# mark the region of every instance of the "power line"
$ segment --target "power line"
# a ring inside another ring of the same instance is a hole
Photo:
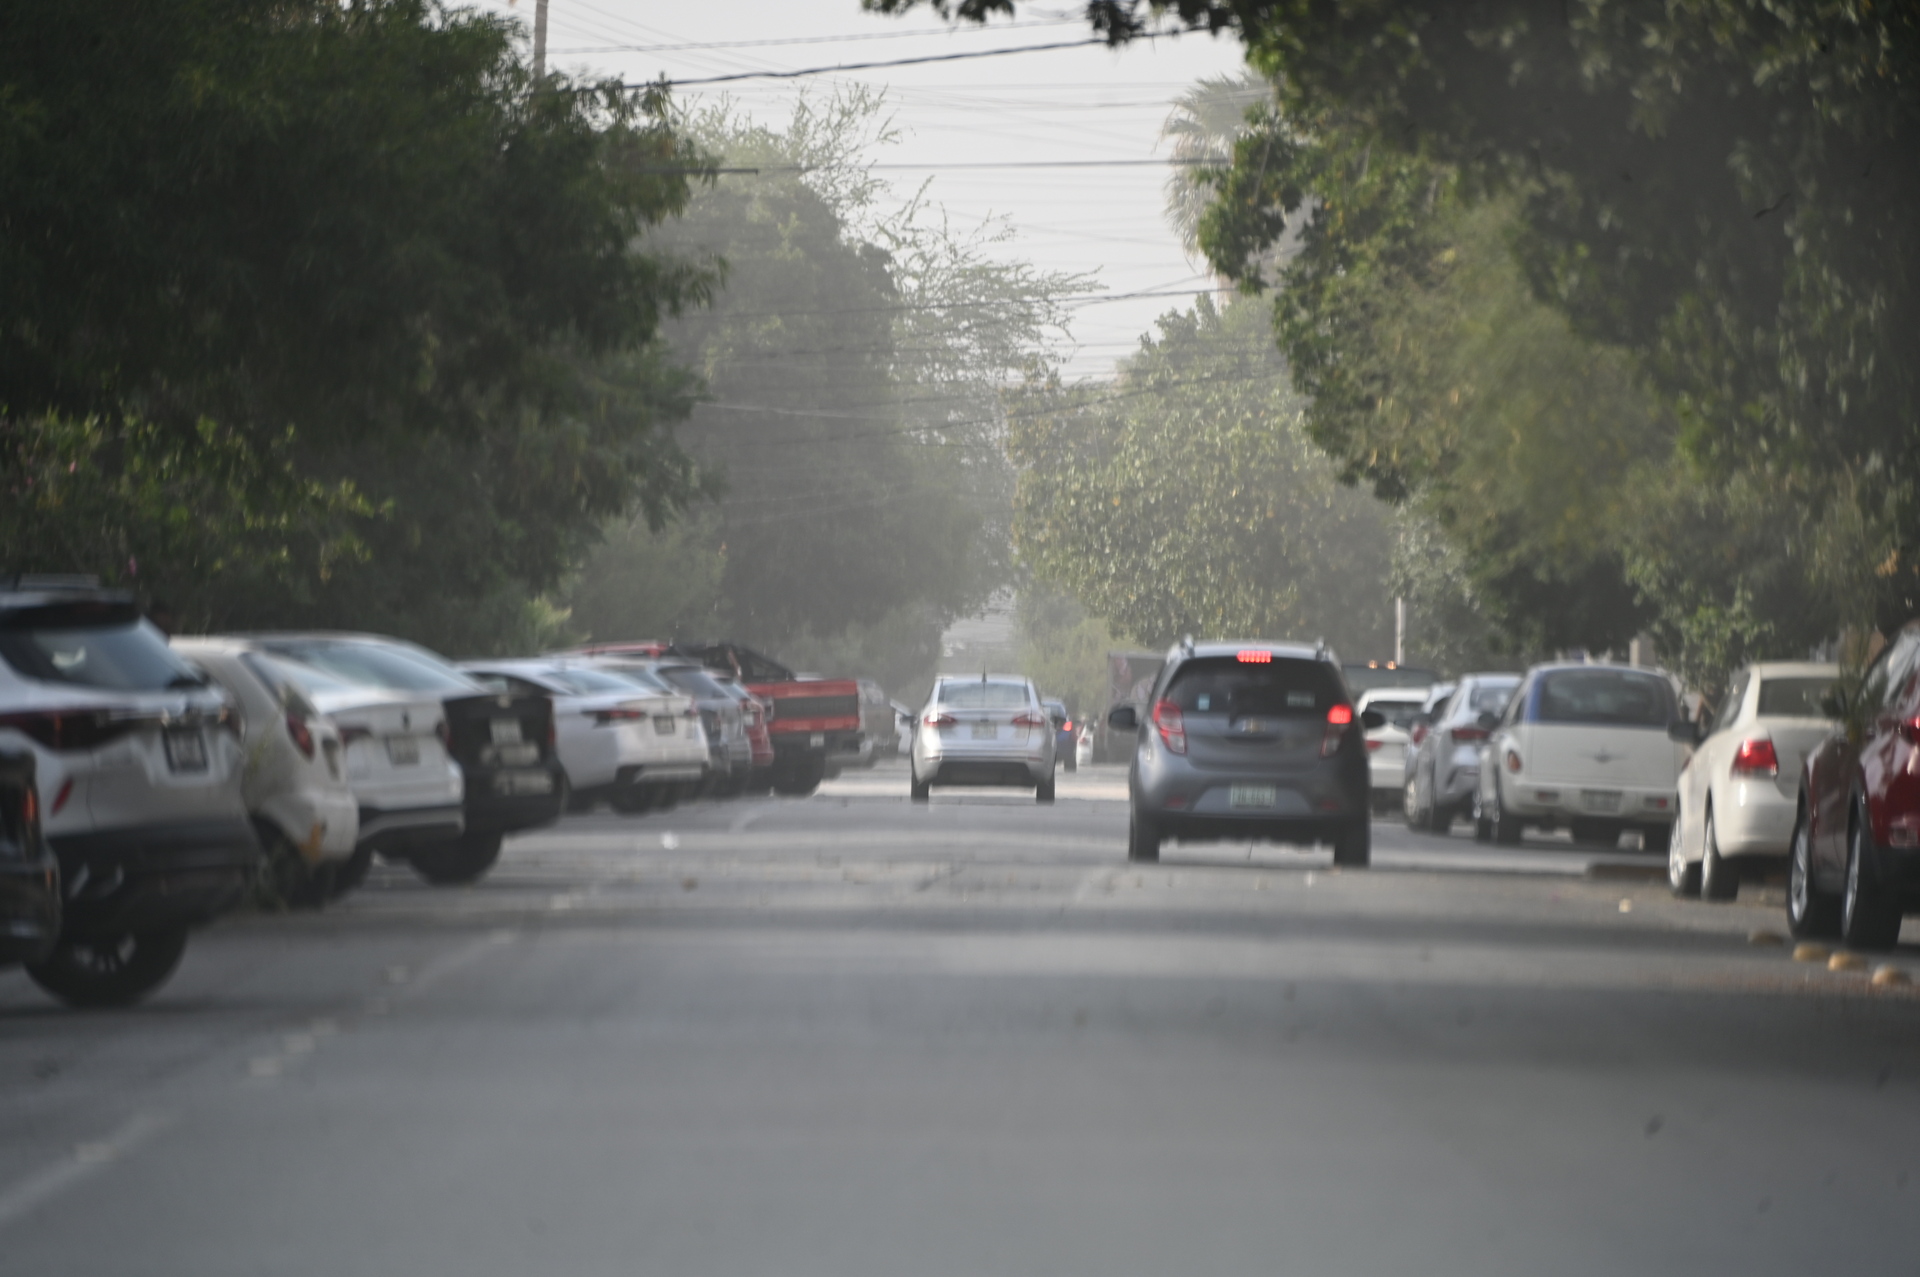
[[[670,88],[725,83],[754,79],[788,79],[894,67],[977,59],[1052,50],[1107,45],[1105,39],[1089,38],[1079,40],[988,50],[970,51],[789,70],[739,72],[725,75],[665,81]],[[574,92],[596,92],[607,86],[595,85],[569,86],[557,91]],[[614,87],[630,91],[655,87],[650,84],[623,84]]]
[[[734,41],[651,45],[620,44],[549,50],[554,53],[585,53],[618,52],[649,53],[771,47],[923,37],[935,38],[957,34],[994,33],[1009,30],[1077,25],[1085,20],[1079,16],[1048,20],[1010,23],[997,26],[962,26],[934,29],[869,32],[856,34]]]

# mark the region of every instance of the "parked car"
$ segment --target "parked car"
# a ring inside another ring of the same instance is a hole
[[[750,770],[742,792],[765,795],[771,785],[774,765],[777,760],[770,727],[771,703],[752,692],[735,676],[708,667],[706,671],[709,677],[739,703],[750,754]]]
[[[1332,843],[1335,864],[1362,868],[1370,863],[1369,777],[1362,731],[1382,725],[1377,711],[1356,712],[1341,669],[1327,648],[1258,640],[1183,644],[1170,651],[1152,687],[1145,715],[1129,703],[1109,711],[1108,723],[1115,733],[1133,733],[1136,743],[1129,776],[1130,808],[1129,861],[1158,861],[1162,840],[1267,840],[1299,844]]]
[[[1055,732],[1031,680],[1018,675],[982,675],[977,679],[970,676],[939,676],[920,716],[910,763],[910,799],[915,802],[927,802],[932,786],[1009,786],[1034,789],[1037,802],[1051,803],[1055,796],[1054,766]]]
[[[1045,699],[1042,703],[1056,731],[1055,752],[1056,763],[1069,772],[1077,771],[1076,742],[1076,726],[1062,701],[1055,699]]]
[[[1492,730],[1485,718],[1499,719],[1521,678],[1512,673],[1476,673],[1463,676],[1444,699],[1429,709],[1425,726],[1417,718],[1411,737],[1403,810],[1409,828],[1448,833],[1456,819],[1473,815],[1480,776],[1481,758]]]
[[[1405,772],[1403,781],[1411,779],[1414,764],[1420,745],[1430,730],[1436,717],[1441,715],[1457,685],[1453,682],[1441,682],[1429,688],[1420,709],[1408,726],[1408,741],[1404,756]]]
[[[32,755],[37,815],[58,867],[63,897],[61,927],[55,947],[26,966],[31,979],[63,1002],[87,1006],[123,1005],[145,996],[171,976],[185,951],[190,930],[240,901],[258,868],[258,842],[242,794],[243,757],[237,716],[223,691],[170,650],[163,635],[142,617],[130,595],[82,584],[21,579],[0,590],[0,751]]]
[[[1080,726],[1074,750],[1077,766],[1089,766],[1093,763],[1096,746],[1096,734],[1092,724],[1083,722]]]
[[[642,812],[658,802],[662,788],[700,783],[709,771],[709,749],[693,697],[581,662],[547,658],[462,662],[460,668],[493,690],[548,697],[553,707],[556,756],[562,769],[567,806],[574,811],[588,811],[596,802],[607,801],[619,811]]]
[[[1800,778],[1807,754],[1830,734],[1833,726],[1820,707],[1839,676],[1836,665],[1813,663],[1763,663],[1748,666],[1735,675],[1712,723],[1702,725],[1702,738],[1680,773],[1679,812],[1669,858],[1669,881],[1674,894],[1717,900],[1734,899],[1741,879],[1786,866],[1800,794]]]
[[[396,770],[419,765],[425,773],[435,771],[407,701],[436,700],[442,708],[445,751],[463,773],[462,828],[452,836],[426,837],[413,831],[376,847],[381,857],[406,862],[426,881],[439,885],[470,883],[485,875],[496,863],[506,833],[553,823],[560,815],[564,776],[554,756],[553,707],[546,696],[492,691],[429,650],[395,639],[366,634],[312,633],[249,636],[304,688],[347,685],[386,694],[386,708],[369,727],[386,733],[383,750]]]
[[[676,797],[689,797],[698,792],[726,795],[740,792],[748,784],[753,766],[753,746],[746,733],[746,721],[741,701],[719,684],[707,669],[695,661],[682,658],[659,659],[615,656],[592,658],[598,667],[647,679],[663,687],[690,697],[697,711],[709,752],[707,778],[681,787]]]
[[[898,752],[898,728],[890,700],[877,682],[865,678],[856,680],[859,690],[861,713],[861,737],[854,760],[842,762],[841,766],[871,767],[879,758]]]
[[[49,955],[58,939],[61,917],[58,865],[43,836],[36,780],[36,759],[30,751],[0,750],[0,967],[39,962]]]
[[[916,718],[914,711],[896,699],[888,703],[895,714],[896,738],[895,753],[903,756],[911,754]]]
[[[1860,687],[1844,694],[1838,688],[1825,706],[1840,723],[1806,756],[1789,856],[1787,903],[1788,923],[1796,937],[1840,937],[1849,947],[1866,950],[1889,948],[1897,942],[1903,915],[1920,910],[1920,621],[1904,627],[1871,664]]]
[[[209,675],[227,692],[239,714],[246,760],[241,791],[262,846],[262,883],[269,897],[291,908],[317,908],[335,894],[334,875],[347,870],[359,838],[359,809],[346,773],[341,731],[293,682],[240,639],[174,638],[172,649]]]
[[[1476,837],[1509,845],[1518,843],[1526,825],[1547,830],[1567,826],[1576,841],[1612,846],[1624,830],[1639,829],[1649,852],[1668,853],[1676,808],[1678,775],[1692,743],[1693,727],[1682,715],[1673,682],[1662,673],[1631,667],[1591,664],[1549,664],[1529,670],[1498,721],[1489,713],[1478,721],[1492,732],[1480,761]]]
[[[1428,689],[1389,687],[1362,692],[1355,701],[1355,708],[1362,712],[1371,709],[1384,719],[1378,727],[1367,729],[1364,734],[1369,764],[1371,806],[1376,813],[1399,809],[1404,801],[1406,758],[1413,723],[1426,701]]]

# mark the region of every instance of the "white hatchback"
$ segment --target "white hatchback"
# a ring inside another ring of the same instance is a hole
[[[359,809],[346,775],[340,731],[284,674],[275,672],[264,657],[248,648],[243,640],[200,637],[174,638],[173,650],[207,673],[226,691],[238,708],[246,760],[241,792],[261,838],[264,853],[263,876],[268,891],[287,906],[316,907],[325,901],[333,872],[351,858],[359,833]]]
[[[1680,815],[1669,859],[1669,881],[1675,894],[1723,901],[1735,897],[1741,877],[1786,864],[1793,834],[1805,755],[1831,734],[1833,724],[1822,714],[1821,702],[1838,678],[1837,665],[1818,663],[1762,663],[1749,666],[1734,676],[1722,705],[1680,776]]]
[[[1576,840],[1610,846],[1627,830],[1640,830],[1649,851],[1668,852],[1677,804],[1678,774],[1691,746],[1691,725],[1681,717],[1673,681],[1658,671],[1600,664],[1558,664],[1533,667],[1510,700],[1481,757],[1475,835],[1504,844],[1519,843],[1523,827],[1568,828]]]

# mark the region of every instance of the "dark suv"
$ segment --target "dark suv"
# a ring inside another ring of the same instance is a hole
[[[1327,648],[1261,641],[1195,643],[1189,640],[1171,651],[1150,692],[1145,717],[1131,704],[1110,711],[1109,727],[1137,735],[1129,781],[1131,804],[1129,860],[1157,862],[1162,838],[1188,841],[1260,839],[1299,844],[1332,843],[1336,865],[1361,867],[1370,863],[1369,779],[1363,729],[1385,721],[1373,711],[1357,715],[1338,661]]]

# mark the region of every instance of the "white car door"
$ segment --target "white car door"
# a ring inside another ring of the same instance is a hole
[[[1731,742],[1738,738],[1737,725],[1745,715],[1744,707],[1752,687],[1751,668],[1741,670],[1733,679],[1705,739],[1698,744],[1683,766],[1680,775],[1680,822],[1678,836],[1682,857],[1688,862],[1698,862],[1704,855],[1704,824],[1713,778],[1724,771]]]

